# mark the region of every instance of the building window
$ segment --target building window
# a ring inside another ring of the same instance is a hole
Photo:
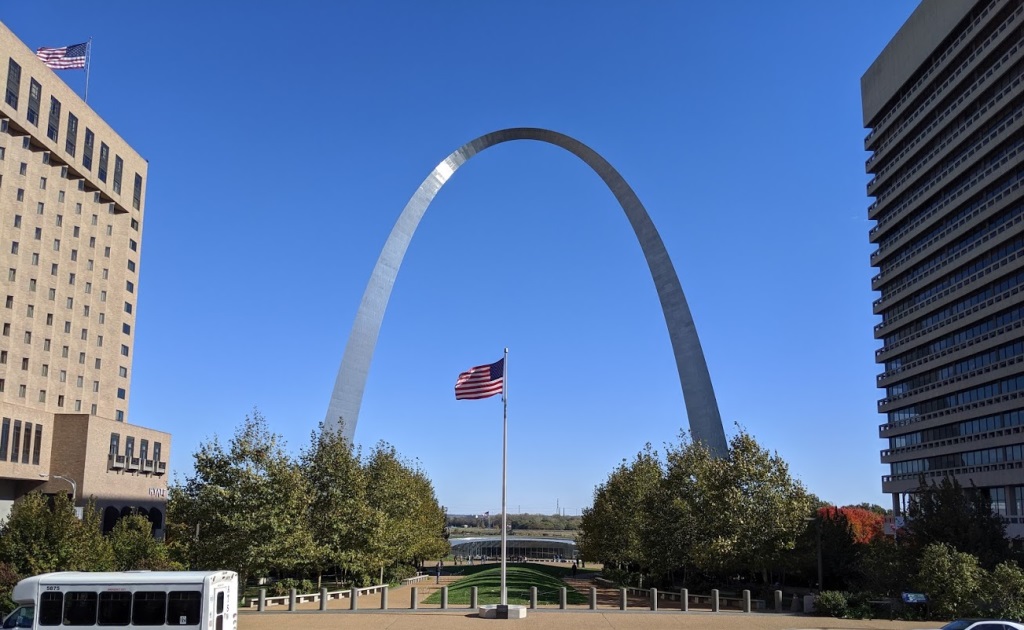
[[[20,85],[21,66],[12,59],[9,59],[9,64],[5,102],[17,111],[19,99]]]
[[[122,345],[120,351],[122,356],[128,356],[129,354],[129,349],[127,345]]]
[[[42,364],[41,367],[41,376],[45,376],[44,377],[48,376],[48,371],[49,365],[47,364]]]
[[[125,334],[130,335],[131,333],[131,327],[128,323],[123,323],[122,328],[122,332]]]
[[[41,95],[41,85],[33,77],[30,81],[30,87],[27,116],[28,120],[33,125],[38,126]]]
[[[4,323],[2,328],[3,332],[2,331],[3,336],[10,336],[10,333],[11,327],[10,323]]]
[[[8,447],[11,419],[9,418],[3,418],[0,427],[0,461],[7,461]]]
[[[121,184],[123,169],[123,159],[119,156],[115,155],[112,188],[115,193],[120,194],[121,192]]]
[[[38,399],[40,403],[41,402],[45,403],[46,401],[46,390],[39,390],[39,395]]]
[[[47,137],[55,142],[58,140],[61,108],[61,104],[55,97],[51,96],[49,117],[47,129]]]
[[[66,142],[65,148],[66,152],[69,156],[74,157],[76,152],[77,134],[78,120],[76,116],[69,111],[67,119]]]
[[[134,457],[134,437],[130,436],[126,436],[126,448],[125,452],[126,458],[130,459]]]
[[[140,209],[141,202],[142,184],[143,180],[141,175],[136,173],[135,175],[133,189],[133,199],[132,203],[134,209]]]
[[[140,459],[144,461],[149,458],[149,443],[147,439],[141,439],[140,444]]]
[[[127,265],[128,270],[132,272],[136,272],[136,263],[132,260],[128,260]]]
[[[21,429],[21,420],[14,420],[11,445],[11,462],[16,463],[20,447]]]
[[[18,397],[23,399],[26,398],[26,385],[22,384],[23,385],[19,385]]]
[[[26,331],[24,335],[24,337],[25,343],[30,344],[31,342],[31,331]]]
[[[84,146],[82,160],[83,167],[88,170],[91,170],[93,158],[94,140],[94,133],[86,126],[84,140]],[[84,183],[83,179],[80,183]]]
[[[123,388],[118,388],[117,391],[117,398],[120,399],[124,400],[126,397],[126,390]],[[145,444],[145,442],[142,443]]]
[[[8,360],[8,351],[4,350],[3,350],[1,351],[0,352],[0,364],[7,364]]]
[[[133,307],[131,303],[127,302],[125,302],[124,307],[124,311],[129,314],[131,314],[133,309]]]
[[[993,513],[1003,516],[1009,515],[1006,493],[1006,489],[1002,487],[998,487],[996,488],[990,488],[989,493],[991,502],[991,506]]]
[[[82,401],[79,399],[75,401],[74,407],[74,411],[79,412],[81,411],[81,405]]]
[[[14,241],[13,241],[11,245],[11,254],[18,254],[19,244],[18,242]]]
[[[67,378],[67,374],[66,370],[60,370],[59,375],[59,382],[63,383],[66,382]]]
[[[116,410],[115,413],[115,420],[119,422],[123,422],[124,420],[124,412],[121,410]]]
[[[64,402],[65,398],[64,395],[58,395],[57,404],[58,407],[63,408],[64,406]]]
[[[115,456],[119,454],[119,447],[120,435],[117,433],[111,433],[110,440],[109,454]]]
[[[107,182],[107,171],[109,155],[109,148],[105,143],[101,142],[100,146],[98,170],[98,178],[103,182]]]
[[[124,366],[119,366],[119,376],[123,378],[127,378],[127,368]]]
[[[126,281],[126,289],[129,293],[133,293],[134,291],[134,284],[130,281]]]
[[[129,248],[133,251],[137,251],[137,249],[138,245],[136,241],[130,238],[129,243]]]
[[[24,371],[28,371],[29,367],[29,358],[25,357],[23,358],[22,359],[22,370]]]
[[[25,422],[25,430],[22,455],[22,464],[29,464],[30,447],[32,428],[32,422]]]
[[[92,390],[93,392],[97,393],[99,392],[99,388],[100,386],[99,381],[93,381],[93,385]]]
[[[32,457],[32,465],[40,465],[40,455],[42,439],[42,433],[43,429],[42,425],[37,423],[35,427],[34,447]],[[63,406],[61,402],[59,406]]]
[[[49,339],[44,339],[44,342],[43,347],[44,351],[49,351],[51,347],[51,340]]]
[[[161,443],[154,441],[153,446],[153,459],[156,463],[161,461]]]
[[[14,215],[13,223],[13,227],[18,228],[22,227],[21,226],[21,215],[18,214]]]
[[[45,190],[47,185],[47,178],[45,177],[41,177],[40,180],[40,186],[39,186],[41,190]]]
[[[20,188],[18,188],[16,194],[16,198],[18,202],[23,201],[24,197],[24,189]]]

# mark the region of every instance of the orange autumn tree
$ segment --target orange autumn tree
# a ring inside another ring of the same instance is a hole
[[[828,506],[817,509],[819,517],[834,516],[836,512],[841,513],[849,523],[853,531],[855,543],[865,544],[882,535],[882,527],[883,519],[882,515],[863,508],[851,506],[840,507]]]

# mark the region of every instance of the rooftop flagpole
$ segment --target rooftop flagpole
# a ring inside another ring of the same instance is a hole
[[[86,70],[84,100],[87,104],[88,100],[89,82],[92,47],[92,37],[90,37],[87,43],[86,52],[86,59],[85,72]]]
[[[508,347],[504,351],[502,396],[504,410],[503,417],[503,448],[502,471],[502,496],[501,507],[502,511],[501,554],[500,595],[500,601],[501,605],[507,605],[506,567],[507,533],[506,487],[507,471],[507,400],[508,378]]]

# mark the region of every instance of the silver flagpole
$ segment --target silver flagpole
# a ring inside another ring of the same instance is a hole
[[[503,373],[503,400],[504,406],[503,433],[502,493],[501,510],[502,508],[501,557],[500,592],[500,601],[501,605],[507,605],[506,564],[507,526],[506,495],[507,461],[507,400],[508,378],[508,347],[504,350]]]
[[[84,100],[87,104],[88,100],[88,94],[89,82],[91,59],[91,55],[92,37],[90,37],[87,44],[86,57],[86,64],[85,68],[86,72],[85,83],[85,89]]]

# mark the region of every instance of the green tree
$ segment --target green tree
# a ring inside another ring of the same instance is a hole
[[[960,551],[976,556],[985,568],[991,568],[1009,557],[1010,549],[1005,537],[1005,524],[1001,517],[993,512],[990,500],[986,492],[975,487],[963,488],[956,479],[946,476],[938,483],[925,483],[923,477],[916,493],[911,496],[908,512],[907,528],[911,543],[920,551],[932,544],[945,543]]]
[[[0,562],[8,564],[17,574],[25,576],[57,571],[94,571],[111,569],[113,562],[113,556],[109,545],[101,532],[98,513],[92,500],[83,511],[85,520],[78,520],[68,496],[59,494],[49,498],[37,492],[32,492],[15,502],[8,518],[0,528]]]
[[[986,580],[986,573],[980,566],[977,558],[970,554],[958,551],[953,546],[943,543],[935,543],[924,547],[920,560],[920,567],[915,582],[916,586],[929,597],[931,612],[939,618],[949,618],[968,617],[978,614],[983,586]]]
[[[996,566],[987,579],[983,590],[985,603],[989,614],[998,618],[1024,622],[1024,571],[1014,562],[1003,562]]]
[[[362,468],[359,455],[341,433],[321,423],[319,429],[311,435],[311,446],[301,454],[301,468],[309,493],[308,517],[314,548],[310,563],[317,573],[319,589],[323,571],[334,566],[349,571],[364,568],[361,558],[369,544],[371,516],[366,494],[366,477]]]
[[[180,570],[181,566],[169,560],[168,549],[163,542],[154,538],[152,534],[152,524],[144,515],[133,514],[118,520],[108,537],[114,556],[116,570]]]
[[[244,585],[248,577],[267,574],[273,569],[289,570],[304,563],[312,552],[312,540],[307,523],[308,496],[306,484],[296,465],[285,452],[283,439],[269,430],[265,420],[258,412],[246,417],[226,448],[216,437],[202,444],[194,455],[194,473],[181,484],[175,482],[169,490],[168,520],[179,524],[179,530],[195,534],[190,542],[186,537],[178,537],[174,544],[187,547],[191,567],[198,569],[231,569],[239,574],[240,585]]]
[[[645,568],[650,555],[645,544],[652,495],[658,491],[663,474],[663,467],[656,451],[648,444],[637,454],[632,462],[622,461],[605,482],[595,488],[593,507],[584,509],[577,537],[580,552],[584,559],[614,565],[622,569],[641,570]]]

